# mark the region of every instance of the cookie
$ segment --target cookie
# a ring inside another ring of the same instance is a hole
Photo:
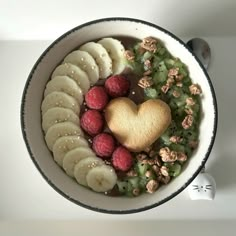
[[[139,152],[150,146],[153,143],[160,137],[171,123],[171,111],[169,107],[166,103],[161,100],[157,99],[151,99],[137,106],[133,101],[128,98],[122,97],[111,100],[111,101],[107,106],[105,110],[105,117],[108,127],[119,142],[131,151],[135,152]]]

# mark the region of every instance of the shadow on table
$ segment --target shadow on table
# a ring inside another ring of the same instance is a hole
[[[232,153],[229,157],[229,153],[221,153],[221,156],[216,158],[211,164],[209,167],[206,167],[206,172],[211,174],[214,178],[216,182],[216,184],[217,190],[221,190],[232,189],[236,184],[235,178],[236,158],[234,161],[234,156],[231,156],[233,155]]]

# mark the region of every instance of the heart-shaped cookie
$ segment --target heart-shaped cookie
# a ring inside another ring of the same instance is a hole
[[[148,147],[158,138],[159,138],[169,125],[171,121],[171,111],[169,107],[166,103],[161,100],[157,99],[151,99],[137,106],[133,101],[128,98],[122,97],[112,100],[107,106],[105,112],[105,117],[107,124],[109,128],[120,143],[129,149],[130,151],[137,152],[141,151]]]

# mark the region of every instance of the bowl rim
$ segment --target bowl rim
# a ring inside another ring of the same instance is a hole
[[[201,171],[205,164],[211,152],[215,139],[217,130],[218,122],[218,112],[216,96],[214,88],[210,78],[206,70],[197,57],[186,44],[179,38],[175,35],[169,31],[153,23],[143,20],[135,18],[123,17],[108,17],[106,18],[101,18],[84,23],[73,28],[63,34],[51,43],[43,52],[39,57],[32,68],[25,83],[25,84],[21,100],[20,115],[21,130],[26,147],[30,157],[36,167],[48,184],[57,192],[68,200],[80,206],[93,211],[102,213],[115,214],[125,214],[138,213],[144,211],[149,210],[158,206],[170,200],[176,196],[184,190],[195,178]],[[185,182],[181,188],[174,192],[169,196],[158,202],[147,206],[134,209],[124,210],[109,210],[96,207],[92,207],[72,198],[65,193],[61,190],[50,180],[37,163],[28,141],[26,132],[25,127],[24,115],[26,94],[31,80],[33,79],[34,72],[42,60],[48,52],[52,48],[59,42],[72,33],[84,27],[98,23],[106,22],[109,21],[128,21],[132,22],[139,23],[155,28],[167,34],[173,38],[177,41],[189,51],[197,62],[201,68],[208,82],[210,89],[213,101],[214,115],[214,120],[213,131],[209,145],[205,156],[202,160],[201,164],[192,176],[192,177]]]

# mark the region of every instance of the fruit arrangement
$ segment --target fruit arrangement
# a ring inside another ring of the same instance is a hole
[[[42,117],[42,128],[45,134],[45,141],[56,163],[64,170],[66,174],[75,179],[78,183],[95,191],[114,196],[118,195],[137,196],[144,192],[152,193],[156,191],[161,184],[166,184],[173,178],[180,174],[182,166],[191,155],[193,150],[197,147],[198,139],[198,130],[200,114],[200,87],[192,83],[184,64],[170,54],[160,41],[149,37],[141,41],[137,41],[127,50],[122,42],[115,38],[104,38],[95,42],[86,43],[70,53],[65,57],[62,64],[57,66],[53,72],[44,92],[44,98],[41,105]]]

